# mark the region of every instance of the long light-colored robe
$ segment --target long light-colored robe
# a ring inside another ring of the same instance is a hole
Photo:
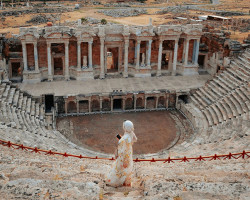
[[[114,162],[110,171],[107,175],[106,180],[108,185],[113,186],[115,187],[124,185],[129,186],[131,185],[131,181],[133,166],[133,162],[132,153],[133,155],[132,145],[134,141],[133,134],[131,139],[131,134],[127,133],[125,133],[123,137],[119,140],[118,147],[118,156],[115,162]]]

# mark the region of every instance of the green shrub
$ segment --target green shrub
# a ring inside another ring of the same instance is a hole
[[[103,25],[107,24],[107,20],[106,19],[102,19],[101,22],[102,26]]]
[[[87,23],[88,21],[88,19],[83,17],[82,19],[81,17],[81,23]]]

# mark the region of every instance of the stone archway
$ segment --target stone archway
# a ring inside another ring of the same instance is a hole
[[[77,113],[77,107],[75,102],[73,101],[69,101],[71,102],[68,102],[67,108],[67,112],[70,113]]]

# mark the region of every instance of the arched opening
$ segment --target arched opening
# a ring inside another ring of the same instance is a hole
[[[131,98],[129,98],[125,100],[125,110],[128,110],[133,109],[133,99]]]
[[[111,104],[109,99],[104,99],[102,103],[102,110],[105,111],[110,111],[111,109]]]
[[[92,103],[92,110],[93,112],[100,111],[100,104],[98,100],[93,100]]]
[[[165,98],[166,97],[163,96],[159,97],[158,102],[158,108],[164,108],[165,106]]]
[[[89,105],[88,100],[82,100],[80,101],[79,102],[79,111],[80,113],[89,112]]]
[[[68,104],[67,109],[69,114],[70,113],[77,113],[77,107],[75,102],[74,101],[70,101]]]
[[[178,100],[182,100],[186,105],[188,102],[188,95],[180,95],[178,98]]]
[[[143,107],[144,109],[143,100],[140,96],[138,99],[137,97],[136,104],[136,109],[143,109]]]
[[[169,99],[169,108],[175,108],[176,102],[176,94],[170,94]]]
[[[154,109],[155,107],[156,102],[155,101],[155,97],[148,97],[147,100],[147,109]]]

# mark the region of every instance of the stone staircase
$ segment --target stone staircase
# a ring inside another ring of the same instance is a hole
[[[0,105],[1,109],[0,116],[0,121],[1,123],[16,129],[27,130],[34,134],[38,134],[45,137],[55,137],[49,133],[46,127],[46,123],[44,120],[44,105],[41,105],[33,100],[32,97],[27,96],[9,82],[4,82],[6,83],[1,83],[0,88]]]
[[[236,59],[231,63],[230,67],[216,76],[211,81],[207,82],[205,86],[198,89],[190,96],[191,102],[200,110],[206,121],[208,126],[211,127],[216,126],[234,118],[238,118],[245,115],[245,114],[249,113],[250,107],[249,83],[250,77],[250,65],[249,50],[246,50],[240,57]]]

